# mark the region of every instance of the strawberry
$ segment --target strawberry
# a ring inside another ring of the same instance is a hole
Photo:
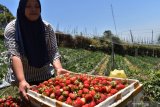
[[[81,107],[90,107],[89,104],[86,104]]]
[[[90,94],[86,94],[84,98],[85,98],[86,102],[90,102],[92,99],[92,95]]]
[[[113,94],[117,93],[119,91],[116,89],[111,89],[110,93]]]
[[[101,84],[104,85],[108,85],[107,80],[102,80]]]
[[[78,98],[73,102],[73,106],[76,107],[81,107],[85,104],[83,100],[79,98]]]
[[[43,84],[47,86],[48,85],[48,81],[44,81]]]
[[[101,86],[100,91],[100,92],[105,93],[106,91],[106,86]]]
[[[79,94],[77,95],[81,97],[83,92],[82,90],[79,90],[77,94]]]
[[[94,88],[96,92],[100,92],[100,89],[98,85],[95,85]]]
[[[89,95],[90,93],[93,97],[96,93],[96,91],[95,90],[91,90],[90,92],[89,90]]]
[[[4,102],[4,107],[8,107],[12,104],[8,101]]]
[[[94,107],[96,104],[94,100],[89,103],[89,107]]]
[[[55,91],[55,96],[58,96],[59,97],[62,93],[60,89],[56,90]]]
[[[13,103],[8,107],[17,107],[19,106],[15,103]]]
[[[72,101],[70,97],[69,96],[65,102],[66,103],[70,105],[72,105]]]
[[[125,85],[124,85],[120,83],[116,86],[117,91],[118,90],[122,90],[121,89],[125,88]]]
[[[60,87],[64,87],[65,85],[65,83],[59,83]]]
[[[103,101],[108,97],[104,94],[100,94],[102,102]]]
[[[113,95],[110,93],[109,92],[106,96],[107,99],[109,97]]]
[[[84,87],[89,89],[90,85],[88,83],[84,83]]]
[[[69,91],[63,91],[62,94],[64,97],[68,97],[69,93]]]
[[[71,82],[71,80],[66,80],[66,85],[69,85]]]
[[[4,102],[4,99],[0,98],[0,104]]]
[[[44,90],[44,93],[43,91],[42,95],[49,96],[50,94],[49,90],[45,89],[47,90]]]
[[[77,79],[75,76],[70,78],[71,83],[74,83]]]
[[[50,98],[54,99],[55,97],[55,93],[51,93],[50,96]]]
[[[58,100],[62,102],[63,102],[67,99],[62,95],[58,97]]]
[[[63,89],[63,91],[69,91],[70,90],[69,86],[64,86]]]
[[[58,85],[56,85],[55,88],[55,90],[59,90],[61,87]]]
[[[12,96],[9,96],[5,99],[10,100],[14,99],[13,98]]]
[[[83,88],[83,93],[85,94],[89,93],[89,89],[85,88]]]
[[[77,94],[75,93],[69,93],[69,97],[73,100],[75,100],[77,98]]]

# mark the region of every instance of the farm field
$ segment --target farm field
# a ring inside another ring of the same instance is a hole
[[[129,79],[137,79],[144,85],[143,90],[144,97],[143,101],[149,101],[160,102],[160,58],[157,58],[145,56],[144,57],[140,56],[131,56],[125,55],[127,56],[121,56],[117,54],[115,54],[115,60],[114,58],[115,65],[115,69],[124,70],[126,74]],[[62,63],[63,67],[71,71],[81,73],[86,73],[96,75],[104,75],[108,74],[111,69],[111,56],[103,52],[99,51],[90,51],[82,49],[75,49],[60,47],[59,50],[62,57],[61,58]],[[1,81],[4,76],[7,69],[7,61],[5,51],[6,51],[3,45],[3,41],[0,41],[0,79]],[[8,95],[17,96],[18,92],[16,87],[11,86],[6,88],[0,89],[0,97],[4,97]]]

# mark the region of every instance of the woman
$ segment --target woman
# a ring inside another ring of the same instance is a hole
[[[4,34],[5,38],[5,44],[8,50],[8,54],[10,61],[10,65],[9,70],[6,77],[7,81],[11,83],[12,84],[17,84],[19,88],[19,90],[26,99],[28,99],[27,95],[26,94],[26,89],[30,87],[31,84],[36,84],[48,79],[52,77],[53,73],[53,67],[57,75],[63,74],[65,73],[69,73],[69,71],[62,68],[62,66],[60,62],[60,54],[59,54],[57,45],[56,41],[56,37],[52,28],[50,24],[44,21],[42,21],[41,14],[41,8],[40,1],[38,0],[20,0],[19,2],[19,6],[17,10],[17,18],[9,23],[6,27],[5,30]]]

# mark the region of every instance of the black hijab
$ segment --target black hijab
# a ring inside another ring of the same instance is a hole
[[[17,10],[16,28],[16,40],[19,45],[19,48],[20,54],[26,56],[28,60],[29,65],[39,68],[43,66],[48,63],[49,63],[49,60],[47,48],[45,38],[45,27],[40,14],[40,17],[35,21],[30,21],[26,18],[25,13],[25,9],[27,2],[27,0],[20,0],[18,9]],[[41,5],[39,0],[37,0],[39,4],[41,11]]]

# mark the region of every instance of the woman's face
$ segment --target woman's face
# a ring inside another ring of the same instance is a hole
[[[39,18],[40,14],[40,7],[38,2],[36,1],[38,0],[28,0],[26,6],[25,11],[25,15],[27,18],[27,19],[31,21],[35,21]]]

